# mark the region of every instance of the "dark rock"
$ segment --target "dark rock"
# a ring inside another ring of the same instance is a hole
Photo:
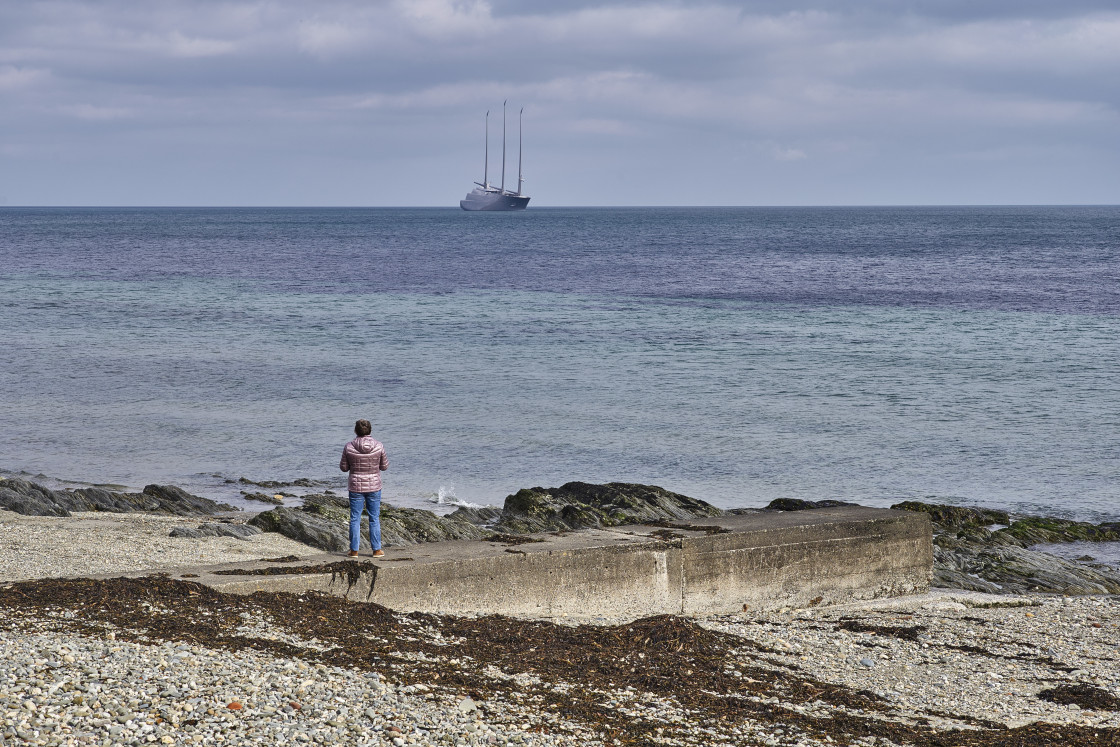
[[[277,481],[253,481],[243,476],[238,479],[238,483],[246,485],[252,485],[258,487],[273,489],[287,486],[288,483]]]
[[[154,500],[158,506],[153,510],[163,513],[186,516],[202,514],[206,515],[239,510],[230,505],[219,503],[209,499],[192,495],[175,486],[150,484],[144,487],[141,497]]]
[[[448,540],[472,540],[486,538],[491,532],[462,519],[449,516],[441,517],[429,511],[417,509],[398,508],[382,503],[381,518],[382,541],[384,545],[394,547]]]
[[[1046,517],[1026,517],[1014,522],[1003,532],[1013,537],[1025,546],[1040,544],[1079,541],[1113,541],[1120,540],[1120,533],[1115,524],[1094,525],[1086,522],[1078,522]]]
[[[953,549],[943,548],[935,544],[934,584],[938,585],[994,593],[1018,594],[1032,592],[1072,594],[1120,594],[1120,573],[1109,569],[1093,568],[1046,553],[1011,545],[999,546],[986,546],[979,543],[964,543]]]
[[[523,489],[507,497],[499,520],[493,528],[513,534],[616,526],[662,520],[678,520],[722,515],[723,511],[705,502],[668,491],[656,486],[622,483],[594,484],[570,482],[558,488],[539,488]]]
[[[255,481],[242,476],[235,482],[245,485],[250,485],[263,488],[274,489],[293,486],[304,487],[317,487],[326,484],[321,481],[317,481],[304,477],[298,478],[289,482],[271,480]],[[234,482],[230,480],[226,482]]]
[[[0,508],[24,515],[49,516],[70,516],[65,498],[58,493],[40,485],[16,478],[0,480]]]
[[[248,523],[265,531],[275,531],[297,541],[328,551],[343,551],[349,549],[349,497],[327,493],[304,496],[304,504],[300,509],[280,508],[261,513]],[[380,514],[383,547],[399,547],[428,542],[451,540],[482,539],[491,533],[460,518],[440,517],[429,511],[394,507],[382,502]],[[368,518],[363,516],[359,549],[371,549],[368,540]]]
[[[1009,515],[1005,512],[979,508],[965,507],[925,503],[918,501],[907,501],[890,506],[893,509],[927,513],[934,524],[943,527],[964,527],[975,526],[984,527],[997,524],[1007,526],[1010,522]]]
[[[1072,594],[1120,593],[1120,571],[1102,566],[1089,566],[1030,548],[1033,544],[1078,541],[1107,541],[1120,539],[1114,524],[1092,524],[1042,517],[1028,517],[1014,521],[1004,512],[985,509],[931,504],[912,501],[891,506],[896,509],[928,513],[934,525],[934,585],[992,593],[1015,594],[1033,592]],[[989,527],[993,525],[1007,525],[993,532]]]
[[[140,493],[119,493],[96,487],[92,487],[61,491],[53,491],[40,485],[19,479],[0,480],[0,508],[27,515],[69,516],[72,511],[123,513],[146,512],[187,516],[210,515],[225,511],[236,511],[235,507],[192,495],[174,486],[149,485]]]
[[[205,523],[196,528],[186,527],[177,527],[170,532],[169,536],[173,537],[194,538],[221,536],[227,536],[245,540],[262,533],[260,528],[243,524]]]
[[[70,501],[71,510],[78,511],[96,511],[112,513],[129,513],[139,511],[155,511],[158,507],[158,502],[152,498],[144,498],[142,494],[132,494],[112,492],[101,488],[92,487],[63,492]]]
[[[462,520],[477,526],[486,526],[497,521],[501,515],[503,509],[493,506],[485,506],[481,507],[459,507],[455,511],[448,515],[448,518]]]
[[[853,503],[830,499],[815,501],[811,501],[799,499],[781,498],[771,501],[766,508],[770,510],[789,511],[794,511],[809,510],[823,508],[859,505]]]
[[[267,503],[274,505],[283,505],[282,499],[275,497],[275,495],[253,492],[253,493],[242,491],[242,494],[245,499]]]
[[[330,552],[341,552],[349,549],[348,517],[346,523],[311,512],[291,507],[281,507],[260,513],[248,521],[248,525],[256,527],[266,532],[276,532],[296,541]],[[368,540],[363,538],[361,548],[369,549]]]

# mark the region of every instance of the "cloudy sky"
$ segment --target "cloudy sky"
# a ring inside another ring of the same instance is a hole
[[[756,2],[406,1],[10,0],[0,3],[0,205],[454,205],[482,174],[483,114],[491,109],[491,181],[500,180],[501,101],[509,99],[511,143],[506,184],[516,181],[516,114],[524,106],[525,174],[534,205],[772,205],[1120,203],[1120,11],[1115,0],[760,0]]]

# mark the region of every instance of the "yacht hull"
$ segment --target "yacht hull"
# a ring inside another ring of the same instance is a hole
[[[466,211],[513,211],[526,209],[531,197],[522,195],[493,193],[478,195],[471,193],[464,199],[460,201],[460,207]]]

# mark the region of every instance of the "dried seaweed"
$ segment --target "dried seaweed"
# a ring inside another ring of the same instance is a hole
[[[1085,683],[1062,685],[1039,692],[1037,697],[1042,700],[1062,705],[1076,705],[1082,709],[1116,711],[1120,711],[1120,698],[1105,690]]]
[[[565,732],[564,722],[596,730],[604,741],[651,747],[666,738],[691,739],[700,733],[725,735],[711,740],[751,744],[737,729],[750,724],[779,727],[805,741],[846,745],[871,736],[897,744],[974,747],[1060,743],[1068,747],[1120,743],[1120,729],[1038,723],[1013,729],[986,723],[967,729],[938,729],[927,723],[909,723],[875,694],[819,681],[762,658],[742,639],[675,616],[656,616],[617,626],[569,626],[498,616],[466,618],[415,613],[403,615],[376,604],[354,602],[322,593],[295,594],[260,592],[247,596],[228,595],[195,583],[167,578],[53,579],[0,586],[0,605],[9,619],[25,613],[49,617],[54,626],[100,636],[111,626],[118,639],[144,642],[181,640],[231,652],[248,649],[360,670],[377,670],[398,684],[433,683],[482,699],[514,702],[563,717],[541,730]],[[305,648],[269,638],[251,638],[240,632],[246,615],[290,635],[320,640],[322,647]],[[682,723],[661,717],[665,707],[688,715]],[[638,711],[631,706],[640,702],[664,704]]]
[[[852,618],[844,618],[836,624],[837,629],[860,633],[871,633],[876,635],[887,636],[915,642],[919,641],[919,635],[923,633],[929,628],[925,625],[907,626],[898,626],[880,625],[864,623]]]
[[[496,533],[484,538],[483,541],[506,544],[507,545],[518,545],[528,543],[535,543],[544,542],[543,538],[537,538],[524,535],[514,535],[508,534]]]
[[[673,523],[663,520],[644,522],[644,526],[660,527],[664,529],[673,529],[687,531],[703,531],[707,535],[728,533],[732,530],[723,527],[712,525],[698,525],[677,523]]]

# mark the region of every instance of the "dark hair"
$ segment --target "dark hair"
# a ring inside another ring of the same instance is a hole
[[[355,434],[360,437],[371,435],[372,429],[371,423],[365,419],[360,419],[355,422],[354,430]]]

